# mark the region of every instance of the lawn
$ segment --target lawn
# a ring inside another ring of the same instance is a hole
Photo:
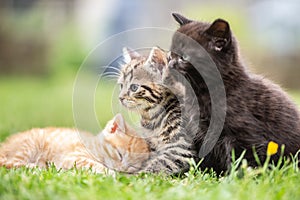
[[[240,170],[234,170],[226,176],[219,178],[211,172],[196,171],[192,169],[182,177],[166,177],[162,175],[148,175],[130,176],[122,174],[118,174],[114,177],[95,174],[90,171],[72,170],[67,171],[28,169],[23,168],[10,170],[0,167],[0,199],[6,200],[11,199],[290,199],[300,199],[300,175],[297,168],[291,162],[280,169],[275,166],[271,169],[247,169],[246,164]],[[0,77],[0,140],[3,141],[8,135],[34,127],[59,126],[74,127],[72,107],[72,96],[74,76],[66,78],[21,78],[11,78]],[[110,108],[116,110],[120,107],[110,104],[117,104],[117,101],[111,101],[114,85],[110,84],[104,84],[96,90],[100,93],[96,95],[100,102],[95,105],[99,122],[102,127],[114,114]],[[300,103],[299,93],[292,93],[293,97]],[[85,127],[90,131],[96,131],[97,127]]]

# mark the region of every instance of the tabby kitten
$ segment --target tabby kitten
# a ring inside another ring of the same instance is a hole
[[[132,172],[148,172],[157,173],[161,172],[171,174],[179,173],[189,169],[189,160],[195,156],[193,149],[192,141],[187,137],[183,128],[185,121],[182,115],[182,111],[180,101],[180,96],[176,96],[169,85],[164,84],[167,79],[166,74],[168,74],[166,53],[158,47],[154,47],[147,59],[135,51],[124,48],[124,56],[127,63],[122,67],[120,76],[118,82],[121,86],[121,90],[119,96],[119,100],[126,108],[137,111],[141,117],[141,124],[145,133],[145,139],[149,145],[151,151],[150,158],[142,163],[141,168],[132,166]]]
[[[189,80],[196,93],[201,112],[200,117],[201,124],[199,124],[200,130],[194,140],[198,150],[201,148],[203,140],[211,120],[211,101],[206,83],[195,67],[189,61],[187,54],[191,50],[180,36],[180,33],[185,35],[191,38],[203,47],[208,53],[216,65],[222,77],[226,91],[227,103],[225,123],[221,135],[218,140],[212,151],[207,155],[202,163],[202,168],[212,168],[220,173],[229,169],[231,161],[231,152],[233,148],[239,157],[242,151],[247,150],[245,156],[251,166],[257,166],[252,149],[254,147],[262,163],[266,158],[266,152],[267,146],[270,141],[274,141],[280,145],[285,145],[285,150],[284,155],[294,154],[300,149],[300,116],[297,108],[287,95],[280,87],[260,76],[250,73],[239,57],[238,44],[232,33],[228,22],[222,19],[218,19],[211,23],[207,23],[191,20],[179,14],[174,13],[173,16],[180,26],[176,33],[174,34],[170,51],[175,50],[181,54],[172,53],[170,58],[169,67],[177,70]],[[271,158],[276,162],[280,154],[279,152]],[[209,66],[203,66],[202,71],[209,71]]]
[[[34,167],[47,168],[50,164],[54,164],[57,169],[86,168],[98,173],[104,173],[112,169],[122,171],[126,171],[128,166],[133,164],[137,165],[142,159],[147,159],[149,150],[147,144],[144,140],[134,136],[135,132],[131,127],[127,125],[121,115],[117,114],[106,126],[103,131],[96,136],[85,132],[80,132],[76,129],[60,128],[47,128],[39,129],[37,128],[10,136],[5,142],[1,144],[0,151],[0,165],[9,168],[25,166],[28,167]]]

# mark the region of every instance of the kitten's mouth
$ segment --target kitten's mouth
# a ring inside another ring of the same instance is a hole
[[[121,101],[122,105],[129,109],[134,109],[138,107],[138,106],[135,101],[131,100],[130,100],[125,99]]]

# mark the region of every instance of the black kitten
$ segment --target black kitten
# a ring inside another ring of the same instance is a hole
[[[294,104],[280,87],[260,76],[247,72],[245,65],[239,60],[238,44],[231,32],[229,23],[224,20],[220,19],[215,20],[212,24],[190,20],[174,12],[173,16],[180,25],[180,27],[174,35],[172,41],[171,50],[177,53],[171,53],[169,67],[177,70],[185,76],[191,84],[197,96],[200,109],[200,128],[194,140],[199,151],[201,148],[211,120],[211,113],[212,102],[210,97],[208,87],[203,78],[198,72],[200,70],[205,72],[207,77],[213,79],[213,75],[210,76],[210,66],[205,64],[197,69],[193,66],[185,54],[190,50],[186,45],[186,41],[179,36],[183,34],[191,38],[202,46],[212,59],[220,73],[225,87],[227,107],[222,109],[226,112],[225,122],[221,134],[212,150],[204,159],[202,163],[202,168],[213,168],[218,174],[229,169],[231,162],[231,153],[233,148],[238,157],[245,149],[246,151],[245,157],[251,167],[257,165],[253,155],[253,147],[254,147],[262,163],[266,158],[266,154],[267,146],[270,141],[274,141],[280,145],[285,144],[285,155],[295,154],[300,149],[300,127],[299,112]],[[271,157],[275,162],[278,160],[280,152]],[[217,90],[218,86],[214,88]]]

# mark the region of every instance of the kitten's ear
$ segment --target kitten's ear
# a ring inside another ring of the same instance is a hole
[[[168,65],[167,57],[167,53],[164,50],[157,46],[153,47],[145,63],[146,65],[144,66],[147,66],[151,68],[151,70],[155,72],[157,70],[159,70],[162,74],[162,70]]]
[[[123,55],[125,63],[129,63],[131,60],[136,59],[142,56],[137,52],[130,48],[126,47],[124,47],[123,50]]]
[[[153,47],[151,51],[147,60],[146,59],[146,63],[157,63],[162,64],[166,66],[168,64],[167,59],[167,54],[164,50],[157,46]]]
[[[123,116],[119,113],[113,118],[112,123],[112,124],[109,130],[110,130],[110,133],[114,133],[118,130],[124,133],[125,133],[126,128],[125,127],[125,122]]]
[[[178,22],[180,26],[187,24],[193,21],[189,19],[188,19],[180,14],[176,13],[172,13],[173,18]]]
[[[231,39],[231,32],[230,27],[228,22],[222,19],[216,19],[212,24],[206,31],[207,34],[213,38],[212,43],[213,41],[213,49],[217,51],[221,51],[224,48],[230,43]]]

